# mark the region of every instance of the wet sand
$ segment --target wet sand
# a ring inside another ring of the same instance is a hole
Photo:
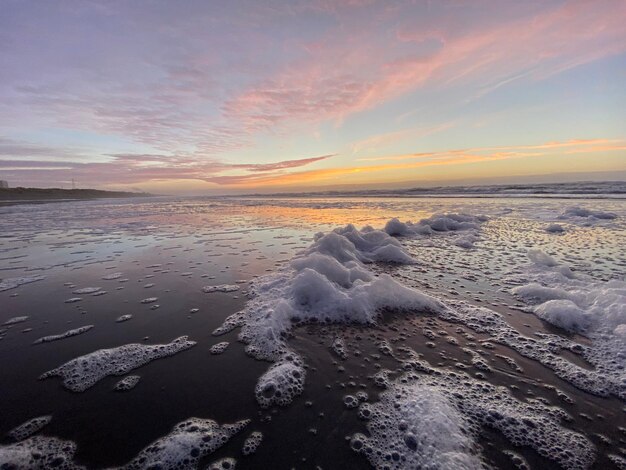
[[[227,456],[236,457],[238,468],[365,468],[369,461],[349,448],[349,435],[365,431],[365,423],[343,404],[344,395],[365,390],[373,403],[381,391],[370,378],[380,369],[390,369],[392,378],[401,375],[402,346],[412,348],[433,366],[476,373],[464,348],[483,351],[493,371],[485,374],[487,382],[508,387],[516,398],[540,397],[568,412],[574,420],[564,425],[587,436],[597,449],[594,468],[615,468],[605,455],[624,447],[624,403],[615,397],[600,398],[580,390],[537,363],[498,343],[492,350],[480,346],[488,336],[419,312],[386,312],[377,326],[307,325],[294,329],[289,344],[304,358],[307,369],[305,390],[290,406],[261,409],[254,398],[254,385],[270,364],[247,357],[236,330],[218,338],[211,334],[229,315],[244,308],[251,281],[278,270],[313,240],[314,233],[350,223],[380,227],[392,217],[417,220],[438,211],[486,213],[493,219],[481,230],[475,249],[466,250],[450,244],[450,237],[401,239],[403,246],[419,263],[411,266],[372,265],[373,272],[388,273],[404,284],[444,299],[460,299],[498,311],[516,329],[529,337],[538,332],[556,333],[585,344],[586,338],[569,335],[526,312],[502,279],[519,265],[529,247],[540,247],[599,280],[623,277],[626,267],[623,253],[625,208],[623,201],[594,202],[621,215],[616,223],[586,227],[571,225],[563,236],[545,233],[546,217],[562,208],[561,201],[443,199],[413,200],[217,200],[196,198],[167,201],[92,201],[0,208],[4,224],[0,240],[0,279],[42,275],[44,279],[0,292],[0,323],[19,316],[29,316],[26,321],[1,328],[0,355],[3,379],[0,385],[0,436],[35,416],[52,415],[52,421],[41,433],[74,441],[78,447],[76,462],[94,469],[126,464],[146,445],[167,434],[175,424],[193,416],[213,419],[222,424],[251,418],[249,426],[199,465]],[[132,343],[161,344],[183,335],[198,343],[192,348],[152,362],[129,373],[141,376],[138,386],[127,392],[113,392],[114,384],[124,376],[108,376],[81,394],[67,391],[58,378],[36,379],[44,372],[92,351]],[[511,465],[504,448],[522,455],[533,468],[559,468],[527,447],[514,447],[496,430],[485,428],[479,441],[485,462],[504,469]],[[33,346],[36,339],[86,325],[95,326],[81,335]],[[253,431],[262,431],[264,439],[254,456],[241,456],[242,441]],[[348,358],[338,357],[330,347],[338,336],[347,344]],[[239,291],[203,293],[203,286],[238,285]],[[211,355],[208,348],[222,340],[231,343],[223,354]],[[386,338],[395,350],[391,357],[380,353],[377,345]],[[74,294],[75,289],[99,286],[106,294]],[[550,386],[556,387],[575,401],[565,403]],[[425,326],[438,333],[435,340],[423,336]],[[516,370],[500,356],[512,358],[522,370]],[[117,317],[130,314],[132,319],[118,324]],[[573,353],[567,359],[588,367]],[[159,299],[151,303],[140,303],[149,296]],[[119,271],[118,279],[103,279]]]

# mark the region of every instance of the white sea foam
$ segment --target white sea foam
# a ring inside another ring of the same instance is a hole
[[[476,446],[464,418],[449,402],[437,388],[413,384],[410,386],[396,385],[389,391],[381,394],[379,402],[367,406],[369,417],[368,429],[370,433],[369,438],[359,433],[351,438],[351,448],[364,454],[375,468],[404,469],[408,468],[457,469],[481,469],[481,461],[476,455]]]
[[[376,468],[402,469],[407,468],[458,469],[474,469],[483,468],[476,439],[482,427],[496,428],[516,446],[530,446],[543,456],[569,469],[584,469],[589,467],[595,459],[595,448],[587,438],[563,426],[562,422],[569,418],[561,408],[549,406],[538,400],[528,399],[523,402],[514,398],[508,389],[471,378],[467,374],[432,367],[413,354],[414,358],[405,362],[405,369],[413,368],[421,373],[409,372],[391,384],[388,390],[380,394],[380,402],[362,404],[359,413],[360,418],[369,420],[367,426],[370,435],[357,434],[352,437],[351,447],[356,451],[364,454]]]
[[[567,317],[571,315],[571,321],[577,325],[576,330],[587,333],[616,334],[615,330],[626,323],[626,282],[621,280],[597,281],[583,274],[575,274],[566,266],[561,265],[551,257],[548,264],[529,255],[534,264],[527,269],[526,275],[532,282],[513,289],[513,292],[524,299],[536,304],[534,310],[539,316],[569,330]]]
[[[539,249],[530,249],[527,253],[528,258],[534,263],[538,265],[551,267],[553,266],[557,266],[558,262],[552,257]]]
[[[36,275],[34,276],[27,276],[15,278],[4,279],[0,280],[0,292],[16,288],[20,286],[38,281],[44,280],[46,276]]]
[[[507,346],[523,356],[537,361],[554,371],[556,375],[582,390],[601,396],[615,395],[626,401],[626,382],[623,369],[624,346],[614,339],[606,338],[604,342],[590,347],[557,335],[537,332],[531,337],[522,334],[506,322],[501,314],[488,308],[473,305],[463,301],[448,300],[447,304],[449,308],[439,313],[440,318],[447,321],[463,324],[476,332],[489,335],[489,341]],[[568,360],[559,353],[563,351],[569,351],[581,356],[584,360],[595,366],[592,370],[585,368]]]
[[[548,225],[545,229],[547,232],[552,233],[561,233],[565,232],[565,230],[563,226],[559,224],[553,223]]]
[[[123,273],[117,272],[116,273],[112,273],[104,276],[101,278],[104,280],[116,280],[121,278],[122,277]]]
[[[290,351],[283,338],[285,333],[298,323],[309,322],[373,323],[383,309],[430,312],[443,308],[442,304],[432,297],[404,286],[385,274],[376,277],[367,267],[367,263],[378,262],[413,263],[412,259],[397,240],[385,233],[368,227],[358,231],[352,224],[325,234],[318,234],[310,247],[291,261],[289,267],[277,273],[260,278],[253,286],[255,296],[247,305],[244,311],[231,316],[213,334],[222,334],[236,327],[242,326],[239,338],[248,345],[246,351],[254,357],[276,362],[259,381],[257,388],[257,400],[265,407],[273,403],[286,404],[301,391],[304,374],[300,358]]]
[[[583,333],[588,330],[592,322],[592,317],[585,311],[579,308],[577,304],[570,300],[554,299],[543,303],[537,306],[534,310],[535,314],[540,318],[546,321],[571,332],[578,332]]]
[[[53,416],[47,415],[45,416],[40,416],[29,420],[10,431],[7,435],[11,438],[16,441],[21,441],[35,434],[45,427],[50,422]]]
[[[34,341],[33,344],[37,344],[55,341],[63,339],[82,334],[92,329],[95,325],[88,325],[77,328],[69,330],[63,333],[55,335],[50,335],[42,337]]]
[[[40,436],[34,436],[10,445],[0,446],[0,467],[10,469],[47,470],[53,468],[60,470],[82,470],[85,468],[72,462],[77,449],[75,442],[62,440],[54,437]]]
[[[470,249],[474,248],[474,244],[480,239],[475,233],[466,233],[454,239],[452,243],[455,245],[465,249]]]
[[[477,216],[466,214],[435,214],[429,218],[423,219],[417,223],[407,222],[401,222],[396,218],[389,221],[383,230],[390,235],[395,236],[424,235],[429,235],[438,232],[460,231],[469,230],[475,230],[480,228],[480,224],[488,220],[487,216]]]
[[[125,377],[116,383],[114,387],[115,391],[127,391],[132,389],[138,384],[140,380],[140,376],[136,375],[130,375]]]
[[[213,462],[204,470],[235,470],[237,461],[233,458],[229,457],[226,457]]]
[[[30,317],[26,316],[16,316],[18,317],[13,317],[9,319],[2,324],[4,326],[9,326],[24,322]]]
[[[241,287],[238,285],[234,285],[222,284],[224,285],[206,286],[201,289],[205,293],[211,293],[218,292],[225,293],[238,291]]]
[[[348,355],[346,345],[343,339],[341,338],[336,338],[333,342],[331,346],[332,349],[336,355],[343,359],[346,359]]]
[[[621,334],[626,340],[626,328],[623,324],[623,282],[615,281],[603,284],[601,292],[589,294],[589,283],[541,250],[530,250],[531,271],[544,275],[526,275],[532,282],[516,289],[517,295],[539,298],[544,305],[536,310],[536,314],[569,329],[588,334],[596,328],[588,302],[592,302],[602,320],[602,331],[611,333],[613,339],[605,340],[601,348],[584,346],[562,336],[540,333],[528,337],[517,331],[498,312],[457,300],[443,302],[404,286],[387,275],[376,276],[366,263],[385,260],[376,256],[378,246],[352,243],[360,236],[378,240],[408,256],[400,244],[391,243],[379,232],[368,228],[358,232],[349,226],[326,235],[317,235],[312,246],[294,258],[287,269],[260,279],[253,285],[254,296],[244,311],[230,317],[215,333],[220,334],[240,326],[240,337],[247,345],[247,352],[255,357],[276,362],[259,380],[256,389],[257,400],[263,407],[288,404],[302,389],[305,371],[301,358],[291,351],[284,335],[297,324],[310,322],[373,323],[383,308],[436,314],[445,321],[461,323],[479,333],[488,335],[490,341],[508,346],[523,356],[540,362],[577,387],[597,395],[626,397],[626,382],[623,369],[625,349],[614,340]],[[400,383],[391,383],[389,370],[382,370],[373,377],[375,385],[391,388],[388,403],[362,404],[359,413],[361,417],[383,416],[375,426],[369,427],[370,437],[356,436],[351,443],[377,467],[480,468],[479,449],[475,442],[481,426],[496,428],[515,445],[530,445],[540,454],[568,468],[587,468],[594,460],[594,447],[587,439],[563,426],[560,421],[568,418],[562,410],[547,406],[539,400],[518,401],[506,389],[473,379],[466,375],[419,365],[414,367],[429,375],[409,375]],[[394,419],[405,420],[414,419],[412,436],[398,434],[389,425]],[[580,355],[596,368],[590,369],[572,363],[561,354],[564,349]],[[471,362],[483,371],[492,370],[483,358],[474,352]],[[517,374],[521,367],[509,355],[499,355]],[[344,403],[350,408],[359,404],[359,397],[347,395]],[[333,348],[341,358],[345,353],[345,344],[335,341]],[[426,431],[433,428],[447,439],[438,439]],[[475,236],[477,228],[468,226],[464,230]],[[402,224],[393,220],[388,227]],[[614,329],[609,330],[609,317]],[[577,289],[563,288],[575,285]]]
[[[586,336],[592,340],[591,346],[585,347],[580,346],[576,347],[589,363],[594,364],[596,371],[604,378],[599,382],[601,394],[613,393],[626,400],[626,333],[626,282],[622,280],[599,281],[580,273],[575,273],[552,258],[550,263],[541,262],[531,257],[532,263],[522,277],[530,282],[512,289],[515,294],[529,303],[533,312],[539,317],[546,321],[571,332],[576,332]]]
[[[170,433],[160,438],[145,448],[132,460],[119,469],[123,470],[168,469],[189,469],[196,468],[201,460],[222,446],[249,424],[249,420],[244,420],[231,424],[220,425],[211,419],[190,418],[176,425]],[[26,439],[26,432],[36,432],[49,422],[49,417],[44,416],[28,422],[21,426],[29,425],[28,429],[24,428],[17,437],[24,439],[10,445],[0,445],[0,468],[14,469],[45,470],[52,468],[63,470],[82,470],[86,468],[74,463],[74,457],[78,447],[74,442],[46,436],[34,436]],[[235,468],[233,459],[222,459],[223,463],[213,468],[224,470],[231,470]]]
[[[405,264],[411,264],[415,261],[403,248],[399,242],[384,232],[368,227],[358,230],[355,226],[350,224],[343,228],[338,228],[327,234],[321,233],[315,234],[315,240],[311,247],[307,250],[306,254],[312,254],[317,253],[329,256],[342,263],[350,261],[359,261],[363,263],[382,262]]]
[[[101,287],[87,287],[83,288],[77,289],[71,292],[74,294],[82,295],[85,294],[92,294],[101,291]]]
[[[250,455],[255,453],[260,445],[263,439],[263,434],[258,431],[253,431],[245,440],[242,449],[242,455]]]
[[[216,422],[209,419],[190,418],[185,421],[176,425],[169,434],[157,440],[145,448],[129,463],[122,468],[126,470],[141,470],[150,468],[171,469],[196,468],[199,461],[222,446],[231,438],[249,424],[249,420],[239,421],[233,424],[220,425]]]
[[[597,220],[612,220],[617,218],[617,215],[615,213],[585,208],[578,206],[571,206],[566,209],[559,217],[559,219],[586,219],[589,223]]]
[[[306,374],[302,364],[301,360],[298,356],[287,354],[285,359],[272,365],[262,376],[259,380],[255,389],[255,392],[258,403],[265,408],[275,404],[283,406],[288,405],[292,401],[294,397],[302,393]]]
[[[405,237],[421,235],[426,236],[451,232],[459,232],[459,235],[453,238],[450,242],[454,245],[464,249],[473,249],[476,242],[480,240],[479,235],[481,224],[489,219],[485,216],[475,216],[467,214],[451,214],[435,214],[429,218],[423,219],[418,223],[406,222],[401,222],[396,218],[389,220],[385,226],[384,231],[390,235],[397,237]]]
[[[72,360],[60,366],[41,375],[39,379],[45,379],[54,376],[59,376],[63,378],[63,386],[75,392],[81,392],[89,388],[105,377],[111,375],[124,375],[130,371],[157,359],[173,355],[195,345],[195,341],[189,341],[185,335],[165,344],[150,345],[138,344],[129,344],[115,348],[99,350]]]
[[[218,355],[224,353],[227,348],[228,348],[229,344],[229,342],[219,342],[221,343],[214,344],[210,349],[210,353],[214,355]]]

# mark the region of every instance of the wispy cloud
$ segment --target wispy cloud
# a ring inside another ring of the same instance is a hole
[[[281,170],[295,168],[311,164],[317,162],[325,160],[337,155],[335,154],[330,154],[321,156],[295,160],[290,160],[271,163],[257,164],[231,164],[230,168],[243,169],[253,172],[264,172]]]
[[[67,145],[41,146],[0,141],[0,155],[12,162],[13,177],[30,168],[44,182],[46,168],[74,168],[85,181],[140,182],[155,179],[200,179],[218,184],[257,184],[297,180],[295,169],[309,165],[329,166],[328,155],[277,162],[276,152],[252,153],[258,148],[283,149],[283,141],[311,133],[334,144],[309,151],[313,155],[344,148],[345,169],[321,168],[306,174],[311,178],[361,171],[374,172],[348,160],[363,152],[384,154],[359,161],[445,161],[463,152],[384,156],[388,144],[434,135],[459,125],[467,110],[462,106],[508,87],[535,84],[580,66],[626,53],[626,2],[619,0],[562,0],[534,2],[507,0],[488,2],[386,2],[367,0],[272,2],[190,2],[180,5],[173,2],[39,2],[26,0],[3,4],[0,29],[0,134],[18,139],[51,131],[65,136]],[[141,149],[135,154],[109,154],[96,142],[77,148],[70,134],[76,132],[122,141],[125,149]],[[467,149],[467,156],[503,158],[556,147]],[[418,125],[414,111],[432,96],[437,96],[448,115],[425,107]],[[380,134],[378,111],[386,111],[391,125]],[[256,156],[253,164],[238,161],[243,149]],[[564,152],[584,153],[585,144],[561,147]],[[401,116],[402,128],[394,128],[393,116]],[[605,151],[622,144],[605,142]],[[46,161],[57,161],[66,166],[47,165]],[[333,137],[348,128],[340,138]]]
[[[230,163],[214,158],[203,158],[196,155],[130,154],[116,154],[104,156],[105,161],[97,162],[88,162],[62,159],[73,154],[66,149],[55,149],[27,144],[22,145],[18,142],[10,142],[5,139],[4,143],[11,148],[0,153],[0,170],[11,179],[31,181],[45,181],[49,184],[74,178],[80,180],[82,184],[105,185],[110,184],[128,184],[143,183],[158,180],[198,180],[220,184],[223,173],[237,173],[223,176],[225,182],[231,178],[244,180],[248,179],[253,180],[265,174],[280,175],[285,171],[314,164],[333,157],[333,154],[321,156],[264,163]],[[28,159],[21,158],[24,154],[33,155],[44,155],[58,158],[54,160]],[[62,171],[66,176],[60,179]]]
[[[520,11],[518,6],[502,2],[488,24],[472,23],[475,27],[464,27],[463,4],[449,7],[446,22],[437,28],[424,28],[410,20],[397,30],[396,41],[370,42],[371,37],[354,30],[344,27],[340,42],[335,31],[303,60],[289,65],[269,80],[260,82],[227,102],[224,107],[226,115],[245,124],[248,129],[261,130],[294,120],[313,121],[344,118],[350,114],[372,108],[420,88],[446,88],[464,86],[480,95],[518,79],[540,80],[577,66],[626,51],[626,30],[622,25],[626,12],[626,3],[616,0],[593,2],[574,0],[554,6],[546,3],[546,8]],[[407,6],[394,9],[395,21],[402,21],[402,11],[410,11]],[[390,11],[382,9],[374,17],[383,20]]]
[[[501,161],[531,157],[545,157],[551,155],[566,155],[584,153],[591,155],[606,152],[626,152],[626,141],[611,139],[577,139],[565,142],[550,142],[510,147],[489,147],[465,149],[456,149],[440,152],[430,152],[359,159],[359,161],[377,162],[384,161],[389,163],[294,172],[289,174],[280,175],[270,174],[261,176],[251,180],[246,178],[228,178],[219,180],[222,184],[241,185],[245,186],[253,182],[257,186],[276,186],[308,183],[315,182],[331,182],[338,183],[347,177],[363,174],[373,175],[388,172],[399,172],[430,167],[443,167]]]
[[[416,140],[426,136],[438,133],[449,129],[454,126],[454,122],[450,122],[433,126],[423,127],[415,129],[406,129],[382,134],[378,134],[356,142],[351,145],[353,154],[366,150],[372,151],[391,143],[395,143],[399,141],[408,140]]]
[[[172,152],[190,144],[209,154],[251,145],[250,132],[265,132],[278,126],[302,125],[312,121],[340,119],[352,113],[373,107],[423,86],[445,87],[468,81],[481,84],[480,89],[500,86],[518,77],[542,78],[626,50],[625,3],[618,0],[573,0],[554,6],[524,8],[505,2],[469,13],[483,12],[493,20],[486,24],[476,21],[473,28],[463,25],[466,6],[449,5],[445,21],[430,29],[407,18],[430,17],[415,4],[399,2],[394,8],[369,2],[350,2],[330,8],[322,1],[318,9],[328,15],[328,24],[337,24],[315,34],[316,42],[305,43],[295,35],[283,42],[262,32],[271,22],[276,9],[253,7],[236,22],[228,9],[167,9],[174,18],[144,14],[139,5],[118,5],[118,12],[109,5],[86,4],[71,14],[86,21],[83,27],[70,23],[63,4],[46,7],[52,17],[47,22],[45,14],[30,26],[39,28],[40,36],[23,37],[19,28],[27,26],[16,20],[5,28],[6,44],[39,44],[43,50],[40,62],[31,56],[21,59],[5,45],[0,51],[15,70],[4,70],[2,98],[6,123],[21,116],[41,122],[113,133]],[[261,47],[273,45],[287,50],[288,61],[251,60],[249,69],[215,52],[218,45],[226,46],[230,56],[263,57]],[[201,29],[201,20],[214,16],[242,40],[236,45],[207,28]],[[99,21],[104,13],[118,36],[101,37],[88,30],[89,21]],[[257,74],[264,78],[242,88],[226,84],[243,73]],[[65,41],[74,33],[80,38],[73,46],[74,56],[68,57]],[[296,21],[301,23],[305,6],[291,9]],[[378,31],[400,22],[394,37]],[[367,18],[354,23],[355,9],[367,11]],[[90,44],[97,49],[98,58],[87,56]],[[43,38],[55,28],[55,36],[46,43]],[[172,47],[155,48],[174,40]],[[133,38],[143,41],[129,48]],[[30,69],[36,62],[40,73]]]
[[[357,159],[357,161],[367,162],[380,161],[428,159],[438,159],[450,156],[463,154],[467,155],[489,153],[492,155],[499,155],[511,157],[537,156],[546,155],[546,152],[536,152],[536,150],[558,151],[561,154],[605,152],[625,150],[626,141],[618,139],[575,139],[562,142],[555,141],[532,145],[481,147],[431,152],[426,152],[398,155],[393,155],[362,158]]]

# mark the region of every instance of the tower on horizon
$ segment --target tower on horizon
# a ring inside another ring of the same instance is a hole
[[[6,189],[10,188],[9,187],[8,181],[4,180],[0,180],[0,188]]]

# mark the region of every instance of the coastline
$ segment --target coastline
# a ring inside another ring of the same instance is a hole
[[[63,202],[89,200],[111,198],[146,198],[158,196],[150,193],[127,192],[117,191],[109,191],[90,189],[71,189],[49,188],[28,188],[19,187],[15,188],[0,188],[0,206],[4,206],[22,204],[39,204],[53,202]]]

